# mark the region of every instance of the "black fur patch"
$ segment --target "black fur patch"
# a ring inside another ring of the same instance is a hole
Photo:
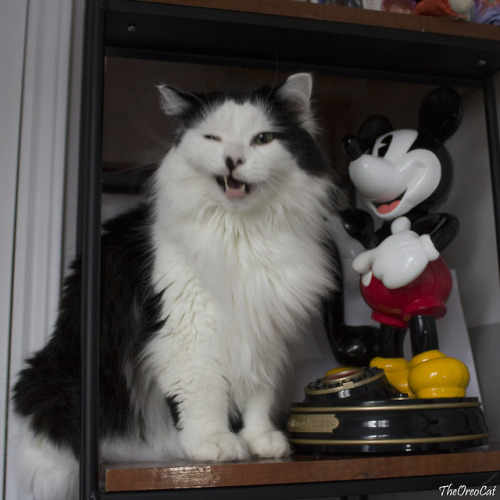
[[[230,413],[229,416],[229,427],[232,432],[237,433],[242,430],[244,424],[242,416],[240,412],[236,411],[235,413]]]
[[[169,407],[171,415],[173,419],[175,427],[179,430],[181,430],[181,428],[179,424],[180,419],[179,417],[180,413],[179,406],[179,402],[176,398],[176,396],[170,396],[166,398],[167,403]]]
[[[151,284],[152,261],[152,246],[150,236],[150,213],[148,207],[142,206],[137,209],[106,223],[102,239],[101,278],[100,403],[99,424],[101,437],[124,434],[132,426],[143,427],[145,423],[132,418],[133,412],[131,407],[129,390],[124,371],[124,366],[134,366],[131,384],[140,374],[136,359],[151,336],[161,328],[165,321],[161,316],[161,294],[156,294]],[[53,333],[47,345],[28,360],[27,365],[20,373],[13,390],[13,400],[16,413],[30,418],[34,432],[46,434],[55,444],[70,446],[78,457],[80,444],[81,354],[80,342],[81,265],[78,258],[73,264],[72,272],[65,281],[58,319]]]

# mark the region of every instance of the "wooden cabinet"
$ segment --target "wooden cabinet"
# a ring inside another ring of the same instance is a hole
[[[136,153],[163,147],[156,139],[156,129],[169,130],[166,120],[156,109],[156,99],[145,96],[142,86],[165,82],[196,89],[196,75],[203,73],[204,83],[221,89],[226,81],[243,86],[273,79],[292,71],[313,71],[316,76],[316,96],[320,102],[333,160],[339,165],[339,177],[345,176],[336,145],[345,133],[354,131],[362,119],[371,113],[394,109],[394,122],[417,118],[418,103],[432,85],[455,85],[464,95],[472,89],[481,89],[484,93],[493,189],[496,202],[500,202],[500,156],[494,84],[494,75],[500,67],[500,27],[283,0],[162,0],[150,1],[110,0],[88,2],[82,138],[83,220],[81,228],[85,274],[83,328],[86,333],[84,343],[82,498],[91,498],[101,484],[103,498],[146,498],[309,498],[382,492],[434,489],[453,480],[472,485],[499,483],[500,449],[494,443],[485,449],[440,454],[387,456],[295,456],[290,459],[230,464],[169,463],[165,464],[102,464],[98,483],[97,424],[95,420],[97,400],[97,360],[99,233],[101,172],[119,172],[137,165],[149,168],[155,160]],[[148,132],[128,137],[126,121],[132,114],[136,123],[148,123]],[[113,143],[120,136],[120,145]]]

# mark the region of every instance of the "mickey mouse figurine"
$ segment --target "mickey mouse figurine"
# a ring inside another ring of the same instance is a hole
[[[356,189],[373,215],[383,223],[375,232],[372,220],[367,221],[366,212],[354,209],[343,213],[344,226],[349,234],[363,243],[367,249],[358,254],[353,263],[353,269],[361,275],[360,285],[362,296],[372,310],[372,318],[380,324],[378,332],[378,354],[369,365],[384,369],[390,382],[401,391],[417,398],[464,397],[469,378],[468,370],[461,361],[446,356],[438,350],[436,319],[445,315],[452,282],[450,271],[440,254],[454,239],[459,229],[459,222],[453,215],[430,212],[446,199],[452,180],[452,162],[443,142],[455,132],[460,122],[462,108],[460,94],[449,88],[438,88],[429,93],[421,103],[418,130],[394,130],[386,117],[374,116],[364,122],[356,137],[350,135],[344,139],[342,146],[350,160],[349,175]],[[403,356],[403,340],[408,327],[410,331],[413,359],[408,363]]]

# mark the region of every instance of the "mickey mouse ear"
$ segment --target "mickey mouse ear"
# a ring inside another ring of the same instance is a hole
[[[440,141],[443,142],[452,135],[457,129],[460,123],[462,115],[462,100],[460,95],[454,89],[446,87],[440,87],[430,92],[424,99],[420,107],[419,120],[419,129],[427,131],[434,137]]]

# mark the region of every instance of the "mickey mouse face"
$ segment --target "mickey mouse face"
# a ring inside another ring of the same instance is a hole
[[[377,217],[386,220],[392,220],[400,216],[404,215],[430,197],[439,184],[442,175],[440,162],[437,156],[431,150],[418,148],[413,149],[419,134],[416,130],[397,130],[382,135],[375,142],[371,154],[363,154],[349,164],[349,173],[351,180],[369,208]]]

